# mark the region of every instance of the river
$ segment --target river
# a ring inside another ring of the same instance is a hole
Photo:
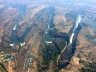
[[[21,37],[18,37],[17,32],[18,34],[19,28],[19,23],[15,25],[14,26],[12,30],[11,36],[10,39],[11,41],[10,46],[14,46],[16,44],[20,44],[21,46],[25,45],[25,39],[30,32],[32,28],[32,27],[36,26],[37,21],[39,21],[43,15],[44,13],[45,11],[46,13],[46,8],[44,8],[37,14],[36,15],[37,18],[36,19],[30,27],[26,29]]]
[[[61,69],[65,67],[69,64],[69,62],[74,54],[74,53],[76,49],[76,44],[77,36],[82,27],[81,27],[80,23],[81,25],[81,18],[82,20],[81,15],[78,15],[76,22],[71,32],[72,32],[70,37],[69,40],[69,45],[68,43],[65,49],[60,55],[59,59],[58,60],[58,68]]]

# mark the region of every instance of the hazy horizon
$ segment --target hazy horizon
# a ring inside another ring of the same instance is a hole
[[[13,4],[11,3],[16,4],[25,4],[38,3],[50,2],[54,2],[52,1],[56,2],[58,1],[59,2],[63,2],[76,3],[83,3],[87,4],[85,3],[92,4],[96,4],[96,1],[92,0],[0,0],[0,2],[3,2],[11,4],[9,3]]]

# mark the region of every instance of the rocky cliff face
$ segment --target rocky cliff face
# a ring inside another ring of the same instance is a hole
[[[51,19],[50,16],[51,12],[50,11],[51,7],[47,7],[49,6],[46,4],[30,6],[24,5],[20,5],[21,8],[15,5],[7,5],[9,6],[0,3],[2,9],[0,9],[0,54],[0,63],[4,64],[5,68],[9,71],[7,72],[44,72],[82,72],[86,71],[86,68],[89,68],[90,72],[94,72],[96,71],[94,67],[96,66],[95,64],[96,62],[96,30],[95,30],[93,22],[89,22],[90,17],[91,15],[93,20],[90,21],[94,21],[96,16],[94,15],[90,9],[90,12],[86,6],[85,8],[81,6],[76,7],[74,4],[73,6],[69,5],[57,4],[54,6],[54,14]],[[67,46],[69,42],[70,36],[72,33],[72,29],[74,28],[78,15],[81,15],[82,17],[81,24],[80,22],[80,27],[82,27],[78,34],[74,43],[72,44],[76,43],[76,49],[73,55],[69,57],[66,55],[70,55],[72,51],[71,52],[72,47],[69,47],[66,51],[66,46]],[[64,68],[59,69],[58,64],[64,62],[68,62],[67,66],[63,67]],[[12,38],[12,31],[14,31],[13,33],[16,38],[17,38],[17,42],[12,41],[11,36]],[[61,60],[64,60],[62,59],[67,58],[71,60],[68,60],[60,62],[61,61],[57,58],[60,58],[61,54],[62,56]],[[12,30],[15,26],[16,24],[16,31]],[[65,55],[62,55],[63,51]],[[48,23],[50,23],[49,25],[48,27]],[[52,28],[49,27],[51,26]]]

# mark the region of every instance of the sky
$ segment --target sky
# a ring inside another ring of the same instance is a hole
[[[81,2],[86,3],[92,4],[95,3],[96,5],[96,0],[0,0],[1,1],[8,3],[12,3],[15,4],[17,3],[21,4],[19,3],[25,4],[38,3],[47,2],[51,1],[49,2],[53,1],[57,1],[62,2],[66,1],[70,3],[73,2],[71,3],[78,2],[83,3]]]
[[[36,2],[45,2],[47,0],[4,0],[5,2],[10,3],[17,3],[28,4]]]

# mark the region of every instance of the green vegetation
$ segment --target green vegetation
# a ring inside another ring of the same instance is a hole
[[[88,64],[87,62],[83,68],[81,68],[80,72],[96,72],[96,62],[88,62]]]
[[[59,55],[64,47],[65,45],[66,47],[66,45],[65,41],[60,41],[57,46],[57,43],[48,44],[44,44],[43,48],[42,49],[42,58],[43,56],[42,60],[38,65],[38,72],[41,72],[48,69],[49,67],[50,62],[52,61],[54,66],[53,70],[55,70],[52,72],[59,72],[56,66],[57,62],[56,64],[57,60],[57,59]]]
[[[4,65],[0,63],[0,72],[8,72],[4,66],[2,66]]]
[[[87,34],[86,37],[88,40],[92,40],[96,38],[90,34]]]

